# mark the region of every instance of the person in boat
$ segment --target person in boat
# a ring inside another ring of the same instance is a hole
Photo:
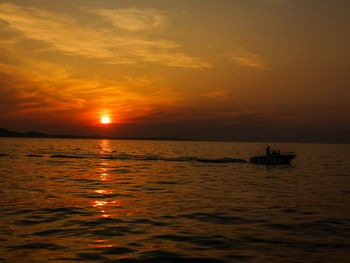
[[[266,156],[269,156],[270,154],[270,147],[269,145],[266,149]]]

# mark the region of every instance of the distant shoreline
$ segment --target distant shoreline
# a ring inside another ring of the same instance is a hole
[[[37,132],[26,132],[22,133],[20,132],[12,131],[2,128],[0,128],[0,137],[17,138],[47,138],[68,139],[99,139],[120,140],[160,140],[181,141],[195,141],[197,140],[172,137],[119,137],[121,138],[116,137],[112,137],[96,135],[79,136],[77,135],[58,135],[48,134]]]
[[[48,134],[37,132],[19,132],[8,130],[0,127],[0,138],[37,138],[42,139],[40,138],[65,139],[97,139],[104,140],[102,139],[109,140],[136,140],[159,141],[177,141],[210,142],[227,142],[262,143],[267,143],[265,144],[274,143],[298,143],[305,144],[303,143],[312,144],[350,144],[350,142],[331,142],[313,141],[315,142],[309,141],[282,141],[260,140],[261,141],[253,140],[246,140],[214,139],[199,139],[189,138],[167,137],[112,137],[96,135],[79,136],[77,135],[58,135]]]

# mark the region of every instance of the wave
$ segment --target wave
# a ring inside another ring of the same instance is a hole
[[[45,157],[43,155],[33,154],[29,154],[25,156],[32,157]]]
[[[85,158],[83,156],[79,156],[65,155],[52,155],[49,157],[54,158],[76,158],[80,159]]]

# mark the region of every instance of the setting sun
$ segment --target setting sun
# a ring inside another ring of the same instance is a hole
[[[107,116],[103,116],[101,119],[101,123],[103,124],[107,124],[110,123],[110,118]]]

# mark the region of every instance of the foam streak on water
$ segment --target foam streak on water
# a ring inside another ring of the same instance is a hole
[[[0,138],[0,261],[9,262],[334,262],[344,262],[350,257],[350,145],[286,144],[269,144],[284,151],[296,151],[298,155],[291,166],[266,167],[245,162],[252,155],[263,152],[266,144],[250,143],[142,141]]]

